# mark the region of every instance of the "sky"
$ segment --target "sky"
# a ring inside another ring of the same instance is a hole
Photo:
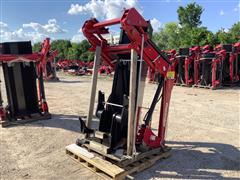
[[[177,10],[179,6],[185,6],[191,2],[195,2],[203,7],[204,11],[201,18],[202,25],[207,27],[211,31],[215,32],[221,28],[228,29],[236,22],[240,21],[240,0],[157,0],[0,0],[0,41],[3,42],[10,41],[31,40],[33,43],[41,41],[45,38],[49,37],[54,40],[57,39],[67,39],[73,42],[78,42],[83,41],[84,37],[81,31],[81,27],[86,20],[95,17],[100,21],[114,18],[121,17],[124,8],[128,8],[135,7],[143,16],[146,20],[150,20],[155,32],[169,22],[178,22]],[[112,32],[116,33],[117,29],[113,27]]]

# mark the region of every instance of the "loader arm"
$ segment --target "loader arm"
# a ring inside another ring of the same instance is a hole
[[[130,53],[131,49],[135,50],[139,56],[142,54],[142,58],[151,69],[156,72],[160,74],[161,79],[161,83],[159,83],[159,89],[154,98],[157,99],[162,98],[161,105],[161,110],[160,114],[158,134],[153,142],[151,139],[153,135],[153,133],[150,126],[151,116],[149,113],[145,123],[139,131],[137,137],[137,141],[144,141],[149,147],[154,148],[164,146],[165,138],[165,133],[167,122],[168,113],[169,105],[174,78],[173,68],[171,65],[171,63],[161,50],[158,49],[158,48],[151,39],[148,32],[149,28],[149,22],[144,19],[137,11],[135,8],[131,8],[124,11],[122,17],[102,22],[98,22],[95,18],[86,21],[82,27],[82,31],[85,36],[88,40],[92,46],[90,49],[91,51],[95,51],[97,46],[101,46],[101,59],[114,69],[115,66],[114,55]],[[124,31],[127,36],[130,42],[126,44],[111,45],[102,36],[109,33],[108,26],[115,25],[120,24],[122,31]],[[153,101],[150,113],[153,113],[152,108],[155,108],[156,103],[154,99]]]

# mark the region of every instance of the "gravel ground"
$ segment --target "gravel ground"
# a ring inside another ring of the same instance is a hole
[[[240,88],[214,90],[179,87],[174,87],[172,94],[168,123],[167,144],[173,148],[171,157],[157,163],[149,169],[135,175],[135,179],[238,179],[240,176],[240,138],[239,134],[240,122]],[[80,137],[79,128],[78,115],[87,115],[89,101],[91,80],[91,77],[76,77],[59,74],[61,82],[49,83],[45,83],[47,98],[50,109],[53,116],[52,120],[44,120],[26,124],[14,126],[7,128],[0,128],[0,175],[1,179],[79,179],[101,179],[90,171],[77,164],[65,155],[65,146],[75,142],[76,138]],[[144,99],[144,106],[148,106],[157,86],[153,84],[147,84]],[[97,86],[108,94],[111,89],[111,82],[109,78],[100,77]],[[153,122],[153,127],[157,127],[157,118],[158,110],[156,110],[155,120]]]

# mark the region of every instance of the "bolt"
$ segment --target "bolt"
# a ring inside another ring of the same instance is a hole
[[[164,65],[163,67],[163,71],[166,71],[166,67]]]

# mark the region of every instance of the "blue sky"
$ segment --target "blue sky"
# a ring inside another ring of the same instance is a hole
[[[91,17],[96,17],[101,20],[108,19],[120,16],[124,7],[128,8],[132,6],[136,7],[146,19],[150,19],[155,29],[156,30],[168,22],[178,22],[176,9],[180,6],[184,6],[188,3],[194,1],[180,0],[101,0],[103,1],[93,0],[89,1],[85,0],[76,1],[72,0],[0,0],[1,6],[0,31],[1,41],[27,40],[31,40],[35,42],[40,41],[45,37],[49,37],[53,39],[69,39],[73,41],[80,41],[84,38],[82,34],[79,30],[84,22]],[[201,19],[203,23],[202,25],[215,32],[221,28],[230,28],[235,23],[240,20],[240,0],[196,0],[204,9]]]

